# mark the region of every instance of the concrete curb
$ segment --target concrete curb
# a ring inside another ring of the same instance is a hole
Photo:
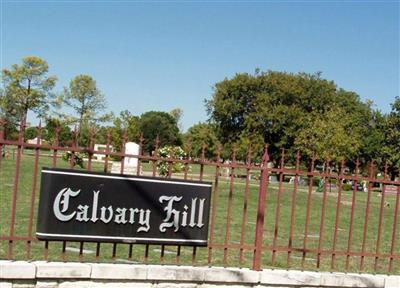
[[[147,287],[237,287],[242,285],[248,287],[266,287],[270,286],[291,287],[361,287],[400,288],[400,275],[381,275],[346,273],[311,272],[306,271],[267,269],[257,271],[241,268],[201,267],[165,265],[153,265],[90,263],[56,262],[32,261],[34,262],[0,260],[0,287],[18,287],[15,283],[22,280],[26,281],[30,280],[30,287],[71,287],[75,284],[80,283],[86,287],[111,287],[121,285],[125,287]]]

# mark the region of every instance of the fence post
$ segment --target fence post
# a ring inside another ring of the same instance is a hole
[[[5,129],[6,121],[0,118],[0,140],[3,141],[5,137]]]
[[[0,169],[1,167],[1,161],[4,155],[5,158],[5,150],[3,154],[3,143],[2,143],[4,139],[5,121],[2,119],[0,119]]]
[[[2,119],[0,119],[0,140],[4,140],[4,134],[5,134],[4,132],[5,128],[5,124],[6,122]]]
[[[256,228],[255,237],[255,246],[253,260],[253,265],[252,270],[261,270],[261,261],[263,236],[264,224],[265,210],[265,206],[268,184],[268,178],[269,172],[268,167],[269,157],[268,152],[268,148],[269,147],[265,146],[265,150],[262,159],[261,173],[259,191],[258,201],[257,216]]]

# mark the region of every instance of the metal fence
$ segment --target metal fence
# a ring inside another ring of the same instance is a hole
[[[291,156],[291,162],[283,150],[276,168],[272,166],[266,146],[260,163],[253,161],[251,148],[245,161],[237,161],[234,152],[230,161],[222,161],[219,153],[212,159],[205,159],[204,149],[198,159],[188,157],[179,159],[157,157],[159,141],[155,140],[156,152],[152,155],[144,155],[142,148],[145,141],[141,136],[138,155],[125,154],[126,137],[123,141],[121,151],[111,152],[109,135],[105,151],[94,151],[94,139],[87,148],[78,147],[76,137],[70,147],[59,146],[58,135],[52,144],[44,144],[41,140],[41,127],[37,128],[37,144],[27,144],[20,131],[18,140],[9,140],[4,137],[4,123],[0,123],[0,195],[1,199],[0,236],[0,259],[36,259],[74,261],[94,261],[134,263],[163,263],[249,267],[256,270],[269,267],[312,270],[365,272],[400,274],[399,216],[400,198],[400,182],[389,180],[387,165],[381,172],[372,162],[364,171],[357,160],[352,174],[343,162],[337,163],[326,161],[322,167],[317,166],[318,161],[314,157],[307,163],[302,163],[300,153]],[[166,162],[169,168],[166,177],[209,181],[213,182],[208,248],[179,246],[58,241],[37,241],[35,233],[41,166],[78,169],[75,165],[77,153],[85,153],[84,170],[110,172],[116,160],[120,160],[120,174],[125,171],[123,158],[132,157],[139,159],[136,175],[159,176],[157,167],[160,162]],[[173,163],[182,163],[182,171],[174,172]],[[72,153],[69,161],[63,160],[61,156],[68,152]],[[103,160],[94,159],[94,154],[105,155]]]

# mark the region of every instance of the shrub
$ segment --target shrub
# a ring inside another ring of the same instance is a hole
[[[351,191],[352,189],[352,185],[347,183],[346,183],[342,185],[342,190],[345,191]]]
[[[62,157],[63,160],[71,163],[73,167],[77,165],[78,166],[82,168],[84,168],[84,157],[87,155],[84,153],[74,153],[74,155],[71,151],[67,151]]]
[[[321,178],[317,177],[313,177],[312,182],[313,180],[313,184],[311,185],[315,186],[318,186]]]
[[[179,159],[181,160],[185,158],[186,154],[182,148],[178,146],[164,146],[164,147],[158,150],[158,155],[159,157],[175,159]],[[157,165],[157,167],[159,175],[163,176],[167,176],[169,171],[169,167],[171,162],[167,161],[160,161]],[[172,161],[172,165],[171,170],[173,173],[182,172],[186,166],[182,163],[178,162],[173,162],[173,160]]]

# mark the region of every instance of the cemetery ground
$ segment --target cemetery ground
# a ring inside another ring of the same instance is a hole
[[[65,254],[62,256],[62,242],[49,242],[48,259],[56,261],[64,260],[73,261],[132,263],[150,263],[208,265],[209,252],[212,258],[211,265],[218,266],[251,267],[253,250],[240,249],[254,244],[259,185],[259,180],[249,180],[248,198],[246,202],[246,180],[241,178],[234,178],[232,198],[230,196],[231,178],[220,176],[216,198],[216,214],[214,231],[210,228],[214,244],[238,244],[237,248],[213,248],[211,252],[207,247],[196,248],[196,258],[193,259],[193,247],[181,247],[179,256],[177,246],[149,245],[148,257],[145,257],[146,245],[114,244],[102,243],[100,247],[100,256],[96,257],[97,243],[84,242],[82,247],[80,242],[67,242]],[[308,186],[299,186],[296,196],[294,224],[290,222],[294,184],[284,183],[280,194],[278,183],[270,183],[268,187],[264,227],[263,256],[262,254],[263,268],[271,267],[272,252],[267,247],[275,246],[288,247],[291,224],[293,228],[293,239],[290,247],[303,249],[308,195]],[[307,249],[316,249],[320,244],[322,250],[331,250],[333,245],[338,194],[336,190],[326,192],[327,196],[322,239],[319,239],[323,199],[323,194],[315,191],[317,187],[313,187],[307,241]],[[29,232],[29,218],[35,157],[26,153],[22,156],[17,198],[15,236],[27,236]],[[15,175],[15,160],[10,156],[0,160],[0,232],[1,236],[8,236],[10,232],[13,186]],[[348,246],[353,191],[343,191],[340,203],[340,211],[335,250],[347,252]],[[365,219],[367,193],[357,191],[351,248],[351,252],[361,252]],[[370,210],[365,246],[365,252],[375,253],[378,233],[381,198],[375,190],[371,195]],[[395,195],[385,195],[386,204],[381,231],[380,253],[390,254],[396,199]],[[26,259],[43,260],[45,243],[37,241],[30,243],[23,241],[13,241],[13,259]],[[320,270],[329,271],[345,271],[346,255],[336,255],[336,266],[331,268],[331,254],[322,254]],[[304,270],[316,270],[317,253],[306,252]],[[288,268],[287,263],[288,252],[277,252],[273,267]],[[291,251],[291,269],[301,269],[303,252]],[[37,176],[36,197],[33,208],[34,214],[32,236],[35,231],[40,182],[40,171]],[[215,166],[204,166],[204,180],[214,183],[216,170]],[[359,272],[360,257],[350,257],[349,272]],[[373,272],[375,257],[365,257],[364,272]],[[8,241],[0,241],[0,259],[6,259],[9,246]],[[387,273],[389,259],[378,259],[378,273]],[[277,201],[278,193],[280,197],[280,212],[277,236],[274,244]],[[51,167],[52,157],[40,156],[38,167]],[[199,180],[199,166],[193,164],[188,179]],[[142,163],[143,171],[148,174],[153,170],[152,163]],[[400,261],[394,259],[393,274],[400,274]],[[92,171],[103,171],[104,164],[93,162]],[[58,159],[57,168],[69,168],[69,162]],[[228,203],[232,201],[232,219],[227,218]],[[247,212],[244,225],[242,225],[244,204],[247,202]],[[399,236],[397,235],[396,251],[398,255],[400,249]],[[31,245],[31,255],[27,255],[27,245]],[[229,223],[229,233],[225,230]],[[115,247],[117,253],[112,258]],[[240,262],[240,253],[244,256]],[[180,174],[172,177],[182,177]]]

